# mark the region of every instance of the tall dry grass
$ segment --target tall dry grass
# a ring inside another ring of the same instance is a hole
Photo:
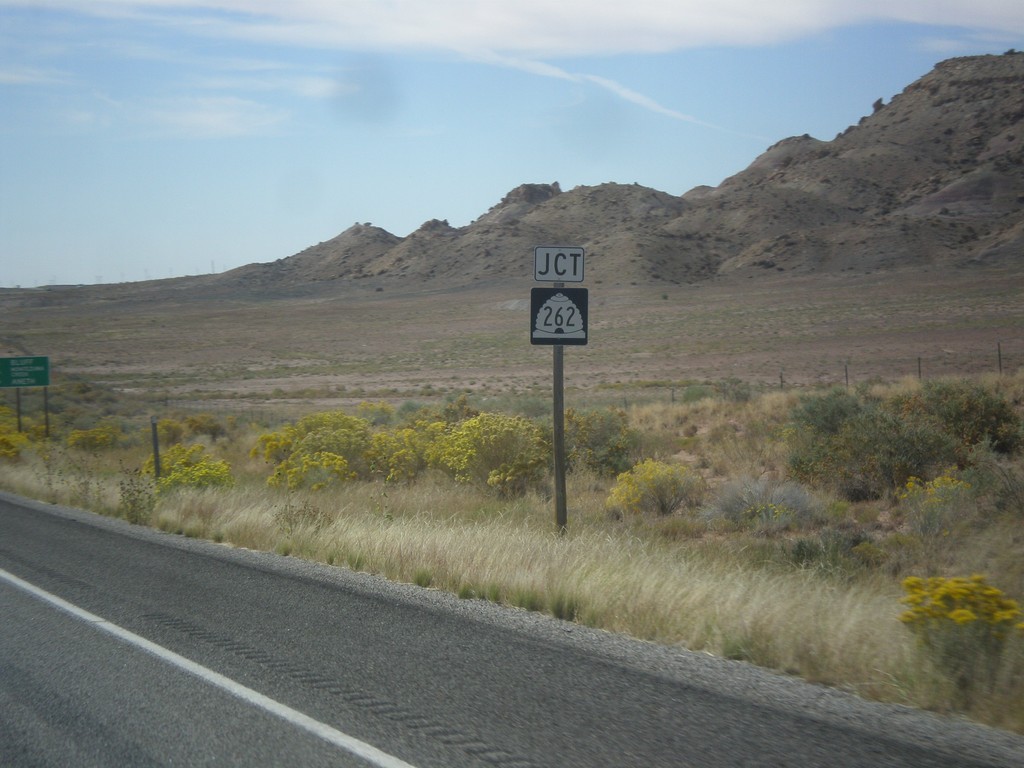
[[[251,486],[227,491],[186,491],[162,501],[153,524],[165,530],[381,574],[392,579],[450,591],[465,598],[483,598],[646,639],[745,660],[887,699],[921,701],[913,642],[897,621],[899,589],[885,579],[867,579],[855,583],[823,582],[814,572],[782,568],[771,562],[752,562],[744,548],[712,539],[672,545],[643,534],[640,525],[611,525],[599,512],[577,512],[567,537],[556,534],[548,501],[535,496],[502,505],[467,488],[453,489],[440,482],[430,481],[389,489],[386,496],[372,484],[357,484],[329,494],[287,494]]]
[[[567,537],[555,534],[549,503],[536,497],[501,506],[473,491],[426,484],[389,490],[386,499],[379,489],[362,483],[339,494],[300,498],[252,485],[227,490],[181,491],[159,502],[151,525],[168,532],[297,557],[381,575],[389,579],[445,590],[468,599],[485,599],[648,640],[742,660],[853,691],[871,698],[934,708],[944,707],[945,693],[897,618],[899,591],[892,582],[879,578],[849,583],[824,581],[812,571],[788,570],[749,560],[744,547],[711,540],[673,546],[643,536],[642,526],[609,526],[599,515],[578,513]],[[29,496],[41,489],[36,476],[16,478],[5,472],[5,486]],[[1005,722],[1008,709],[985,704],[997,724],[1020,727],[1015,721]],[[66,503],[74,497],[58,494],[50,499]]]
[[[659,519],[609,516],[604,504],[614,479],[585,473],[569,475],[569,535],[556,535],[552,501],[541,492],[506,501],[429,473],[408,484],[355,482],[320,492],[292,492],[266,487],[267,466],[247,453],[256,432],[246,430],[232,440],[211,443],[211,450],[230,459],[238,481],[230,490],[181,490],[158,497],[148,523],[162,530],[378,574],[396,580],[447,591],[467,599],[485,599],[648,640],[747,661],[884,700],[937,709],[949,708],[953,693],[901,622],[899,568],[915,566],[916,550],[909,548],[884,569],[799,561],[791,557],[797,538],[816,532],[758,535],[753,531],[707,529],[692,513]],[[707,396],[689,402],[638,405],[629,409],[630,422],[644,435],[645,451],[688,463],[718,488],[732,478],[784,479],[786,454],[781,432],[800,393],[773,391],[738,403]],[[0,485],[14,493],[117,515],[122,507],[125,470],[141,465],[139,448],[96,457],[67,450],[37,451],[18,463],[0,463]],[[1018,509],[1015,518],[994,517],[967,541],[939,542],[946,567],[1006,576],[1002,584],[1024,584]],[[1024,644],[1009,646],[998,683],[967,712],[991,724],[1024,731]],[[892,511],[884,505],[849,505],[828,497],[820,499],[838,539],[882,526]],[[990,383],[1015,403],[1024,402],[1024,375]],[[871,388],[876,396],[912,390],[921,384],[911,379]],[[1023,476],[1017,466],[1006,469],[1011,479]]]

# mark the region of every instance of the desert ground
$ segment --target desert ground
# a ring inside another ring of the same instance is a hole
[[[481,396],[543,396],[552,386],[552,349],[529,344],[529,293],[536,283],[526,280],[447,290],[324,284],[301,295],[269,297],[194,290],[167,280],[145,284],[0,291],[0,354],[50,355],[55,384],[62,374],[76,374],[118,389],[184,405],[192,401],[206,409],[328,407],[368,399],[421,400],[468,392]],[[589,344],[565,349],[566,402],[675,397],[687,385],[735,380],[755,388],[833,386],[920,376],[926,378],[1015,371],[1024,366],[1024,274],[1017,270],[979,268],[937,271],[910,270],[841,275],[795,276],[764,271],[684,285],[589,286]]]

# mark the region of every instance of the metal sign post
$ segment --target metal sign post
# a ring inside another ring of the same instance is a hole
[[[556,526],[560,534],[567,533],[566,466],[564,403],[564,346],[569,345],[583,345],[587,343],[588,293],[586,289],[564,287],[566,281],[579,282],[583,280],[584,250],[579,247],[537,247],[535,251],[535,279],[539,281],[555,280],[553,288],[534,288],[531,292],[531,343],[535,345],[553,345],[553,458],[555,509]]]
[[[567,532],[566,468],[564,414],[564,345],[554,345],[553,350],[553,444],[555,515],[556,527],[561,536]]]

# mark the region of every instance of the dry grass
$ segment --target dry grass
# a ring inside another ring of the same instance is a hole
[[[900,590],[895,580],[880,573],[835,580],[814,569],[792,567],[779,557],[781,542],[741,536],[669,535],[671,519],[610,521],[602,506],[610,481],[583,474],[570,476],[570,534],[555,534],[550,501],[534,494],[506,503],[430,475],[409,486],[354,483],[337,490],[318,493],[291,493],[270,489],[253,477],[228,490],[185,490],[161,497],[150,524],[165,531],[377,573],[388,578],[542,612],[595,627],[747,661],[855,691],[869,697],[940,709],[948,706],[949,693],[898,620]],[[74,480],[53,482],[44,463],[37,459],[2,467],[2,485],[18,493],[62,503],[81,502]],[[976,705],[972,714],[1007,727],[1022,727],[1020,707],[995,706],[999,691]],[[109,513],[117,510],[115,476],[100,480],[94,508]],[[1019,674],[1019,658],[1009,654],[1006,674]],[[1019,694],[1019,685],[1006,684],[1002,699]],[[664,413],[664,423],[676,423],[676,415]]]
[[[905,668],[914,655],[912,643],[896,620],[898,589],[884,578],[855,583],[825,583],[814,573],[752,562],[742,549],[713,540],[668,545],[631,524],[611,525],[600,514],[581,515],[564,538],[555,534],[548,503],[534,496],[501,506],[469,489],[453,489],[427,480],[412,486],[391,488],[385,498],[378,487],[359,483],[338,493],[289,496],[257,488],[179,493],[161,503],[154,525],[167,530],[378,573],[399,580],[545,612],[604,629],[755,662],[828,683],[851,686],[878,695],[895,685],[901,698],[911,696]]]

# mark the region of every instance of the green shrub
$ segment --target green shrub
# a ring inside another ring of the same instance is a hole
[[[835,391],[825,396],[806,400],[794,410],[790,427],[786,431],[789,453],[788,465],[791,476],[800,482],[833,489],[847,500],[856,501],[880,498],[894,493],[912,477],[932,477],[937,470],[956,461],[956,447],[953,441],[933,419],[905,419],[896,411],[874,402],[863,402],[843,392]]]
[[[965,465],[969,448],[984,442],[998,453],[1013,453],[1020,447],[1022,439],[1021,420],[1009,402],[995,393],[977,384],[965,381],[936,381],[926,383],[920,391],[894,398],[889,405],[897,412],[908,419],[934,419],[957,444],[961,466]]]
[[[725,522],[732,526],[750,529],[763,534],[809,527],[821,519],[821,505],[810,493],[795,482],[772,482],[763,478],[753,479],[748,478],[726,483],[714,500],[703,511],[703,515],[710,523]]]
[[[524,417],[493,413],[482,413],[452,427],[431,446],[428,457],[432,465],[439,467],[452,474],[457,481],[495,490],[502,496],[513,496],[523,494],[530,484],[539,480],[548,464],[549,448],[539,427]]]
[[[615,513],[668,515],[683,507],[695,508],[703,501],[706,491],[706,483],[700,475],[681,464],[671,464],[651,459],[647,459],[637,464],[630,470],[619,475],[606,503],[607,508]]]
[[[375,426],[379,426],[389,424],[393,419],[395,412],[395,407],[384,401],[372,402],[364,401],[359,403],[356,410],[358,416]]]
[[[752,389],[750,384],[734,377],[730,377],[718,383],[716,387],[722,399],[729,402],[740,403],[749,401],[752,397]]]
[[[803,398],[790,414],[790,423],[783,432],[789,448],[788,464],[790,473],[796,480],[813,485],[824,486],[831,484],[837,473],[837,458],[833,447],[837,437],[848,421],[862,413],[865,407],[858,398],[842,390],[833,390],[824,395],[817,395]]]
[[[590,411],[578,411],[569,407],[565,413],[567,469],[586,468],[599,474],[614,475],[628,470],[632,463],[632,456],[639,445],[639,433],[629,426],[628,416],[624,410],[615,408]]]
[[[119,500],[118,513],[131,524],[147,524],[155,507],[156,501],[156,488],[152,477],[148,477],[142,472],[136,470],[125,474],[119,482]]]
[[[470,405],[466,394],[460,394],[459,396],[449,400],[441,407],[422,405],[414,402],[406,401],[398,410],[399,423],[404,426],[412,426],[420,422],[439,422],[452,426],[479,415],[480,411]]]
[[[818,437],[838,434],[847,421],[863,412],[865,405],[857,397],[839,389],[834,389],[824,395],[805,397],[794,408],[790,417],[795,428],[807,431]]]
[[[965,480],[969,480],[978,495],[985,495],[996,510],[1009,513],[1019,518],[1024,518],[1024,464],[1010,460],[1008,457],[994,453],[983,444],[970,451],[970,465],[963,473]]]
[[[867,567],[876,567],[885,561],[886,554],[863,533],[841,530],[834,528],[826,528],[815,534],[795,539],[786,545],[786,555],[793,564],[803,570],[813,570],[827,577],[846,579]]]
[[[928,421],[907,421],[882,408],[873,408],[847,421],[830,446],[836,461],[834,481],[839,492],[850,500],[876,499],[893,493],[904,485],[910,477],[933,477],[940,467],[947,466],[955,460],[955,446],[944,432]]]

